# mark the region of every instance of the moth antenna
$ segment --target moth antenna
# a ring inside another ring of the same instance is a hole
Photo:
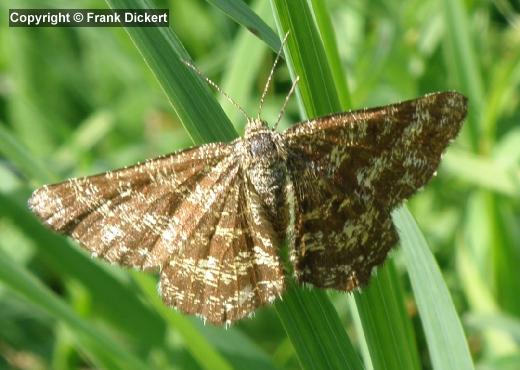
[[[261,117],[261,114],[264,103],[265,98],[266,96],[273,77],[274,71],[283,51],[283,49],[286,43],[289,33],[289,31],[287,31],[282,41],[281,45],[274,62],[271,68],[270,72],[260,99],[258,114],[257,115],[258,119],[262,118]]]
[[[285,99],[281,109],[274,126],[274,130],[276,130],[278,125],[282,118],[285,112],[286,107],[291,96],[294,92],[297,84],[299,81],[299,76],[296,76],[296,78],[292,85],[290,90]]]
[[[249,122],[250,118],[243,108],[232,98],[225,92],[213,81],[207,77],[194,65],[188,61],[184,60],[181,60],[184,64],[190,68],[195,72],[217,91],[223,95],[231,104],[237,108],[246,119]]]

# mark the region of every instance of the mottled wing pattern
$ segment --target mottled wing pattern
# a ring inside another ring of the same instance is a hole
[[[387,106],[339,114],[308,121],[288,129],[285,133],[289,158],[288,165],[297,195],[299,205],[292,242],[296,252],[296,272],[300,281],[342,290],[350,290],[368,281],[373,267],[381,263],[390,249],[398,240],[390,218],[390,211],[401,202],[422,187],[433,175],[438,166],[442,152],[458,132],[466,113],[466,98],[460,94],[448,92],[428,95],[421,98]]]
[[[95,256],[124,265],[145,269],[159,268],[164,262],[173,248],[183,241],[185,229],[179,227],[188,216],[190,209],[196,206],[194,195],[202,182],[215,175],[216,170],[229,165],[232,149],[226,144],[209,144],[150,160],[133,166],[93,176],[71,179],[59,184],[45,186],[36,190],[29,201],[30,208],[46,225],[59,232],[70,235]]]
[[[175,307],[188,314],[195,314],[212,323],[230,323],[252,313],[259,306],[272,302],[281,295],[284,289],[284,276],[277,252],[278,240],[272,225],[266,218],[261,201],[241,172],[239,167],[226,179],[228,190],[225,194],[218,192],[212,214],[194,215],[198,226],[182,253],[175,254],[161,272],[160,286],[159,290],[166,304]]]
[[[398,237],[388,211],[356,193],[347,195],[323,178],[315,182],[315,195],[300,197],[298,201],[300,210],[296,217],[296,231],[292,239],[296,278],[301,282],[311,283],[318,287],[349,291],[368,281],[373,267],[383,263],[391,247],[397,243]]]
[[[277,252],[278,241],[272,226],[266,218],[259,197],[245,180],[233,144],[210,144],[148,161],[142,164],[94,176],[74,179],[59,184],[47,186],[35,191],[29,202],[31,209],[49,226],[57,231],[70,235],[94,255],[123,265],[145,269],[160,269],[160,292],[165,303],[187,313],[198,315],[215,324],[229,323],[251,313],[259,306],[272,301],[281,294],[284,288],[284,278]]]

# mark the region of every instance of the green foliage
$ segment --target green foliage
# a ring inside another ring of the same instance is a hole
[[[1,23],[0,92],[0,353],[0,368],[40,369],[44,368],[171,369],[473,369],[514,369],[520,367],[520,269],[520,130],[520,39],[514,25],[520,18],[506,3],[419,0],[401,1],[251,1],[213,0],[159,2],[170,7],[171,29],[137,28],[10,28]],[[285,60],[277,70],[264,111],[265,119],[274,120],[291,83],[289,76],[300,78],[297,98],[291,101],[280,127],[307,117],[358,107],[384,104],[438,90],[459,90],[470,98],[470,113],[462,134],[447,152],[437,177],[407,205],[415,218],[404,208],[393,214],[403,242],[363,291],[350,295],[291,286],[284,299],[228,329],[205,326],[197,319],[185,316],[162,305],[155,288],[156,276],[122,269],[92,259],[71,242],[43,228],[24,205],[32,189],[45,183],[114,168],[198,143],[232,139],[246,122],[229,104],[213,92],[183,61],[192,61],[253,115],[281,36],[289,31]],[[110,7],[146,8],[153,2],[145,0],[106,0]],[[74,6],[107,7],[101,0],[83,0]],[[38,7],[42,2],[26,0],[16,6]],[[42,6],[66,7],[69,2],[57,1]],[[3,15],[8,6],[0,4]]]

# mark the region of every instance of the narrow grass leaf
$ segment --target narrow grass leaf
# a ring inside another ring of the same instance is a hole
[[[70,244],[65,238],[46,229],[30,212],[25,205],[21,205],[6,194],[0,193],[0,216],[8,219],[34,242],[41,258],[56,272],[68,278],[72,278],[82,283],[91,294],[92,302],[92,310],[99,318],[103,318],[113,326],[132,338],[145,350],[150,350],[164,341],[164,322],[153,313],[145,304],[140,301],[129,285],[125,285],[88,257]],[[135,317],[139,320],[128,320],[127,317]]]
[[[497,231],[495,222],[489,222],[495,217],[495,198],[492,193],[484,191],[473,191],[466,200],[468,216],[466,220],[466,226],[461,237],[456,239],[456,255],[457,269],[460,285],[464,289],[465,297],[473,314],[486,315],[494,315],[500,313],[500,307],[494,296],[493,286],[489,284],[489,273],[483,275],[482,271],[490,271],[490,267],[496,260],[488,246],[497,244],[497,249],[502,247],[500,239],[496,240]],[[515,346],[510,337],[499,331],[487,328],[481,331],[481,337],[486,347],[486,351],[494,355],[500,355],[510,352]]]
[[[480,330],[492,328],[492,329],[499,330],[510,335],[520,346],[520,319],[516,317],[510,316],[506,314],[500,314],[496,313],[494,314],[470,314],[465,317],[464,321],[471,327]]]
[[[493,241],[491,251],[494,270],[493,289],[498,304],[503,310],[512,314],[520,315],[520,302],[516,293],[520,290],[520,272],[518,268],[518,263],[520,263],[520,243],[517,212],[514,211],[511,200],[498,197],[493,197],[494,202],[493,207],[493,214],[495,215],[493,229]],[[519,177],[519,192],[520,190],[520,175]]]
[[[286,47],[286,59],[293,81],[298,75],[299,79],[297,94],[302,109],[301,113],[304,118],[310,118],[341,111],[341,108],[324,48],[314,23],[314,20],[306,2],[301,0],[286,2],[275,0],[270,0],[275,11],[275,18],[280,32],[290,32]]]
[[[134,356],[131,351],[120,346],[117,342],[100,331],[96,330],[94,326],[80,318],[52,292],[32,275],[15,263],[6,255],[0,250],[0,281],[23,297],[48,313],[53,317],[66,323],[70,329],[76,333],[78,340],[76,344],[77,348],[81,351],[91,347],[96,350],[95,353],[102,355],[93,359],[96,363],[103,363],[105,368],[112,368],[116,363],[118,369],[133,369],[137,370],[148,368],[139,358]],[[85,351],[92,354],[94,351]],[[86,341],[88,348],[84,347]]]
[[[258,41],[245,28],[238,31],[231,48],[227,65],[227,70],[223,71],[221,83],[221,89],[238,101],[243,103],[247,112],[247,99],[249,96],[263,61],[267,50],[266,45]],[[222,96],[219,101],[235,126],[237,128],[243,119],[236,107],[229,103],[227,99]],[[270,7],[268,2],[261,0],[257,0],[250,6],[261,16],[270,15]],[[258,109],[258,101],[255,101],[254,109]]]
[[[181,334],[184,339],[186,347],[201,367],[208,370],[231,370],[232,366],[213,348],[194,326],[187,317],[177,311],[165,306],[161,299],[157,294],[156,281],[149,276],[138,272],[133,272],[133,277],[140,287],[147,294],[147,300],[153,307],[165,320],[171,328],[175,328],[175,330]]]
[[[32,179],[38,179],[47,182],[51,182],[55,179],[50,172],[46,170],[44,166],[25,149],[24,145],[18,141],[18,140],[0,121],[0,151],[5,157],[7,159],[17,166],[18,169],[22,171],[27,178]]]
[[[407,268],[423,326],[431,359],[434,369],[439,370],[474,370],[473,364],[461,323],[457,314],[447,287],[437,264],[422,234],[410,213],[404,206],[393,212],[393,217],[398,227],[402,248],[406,258]]]
[[[419,354],[411,320],[405,309],[403,288],[396,275],[394,262],[389,258],[385,265],[380,267],[368,286],[360,293],[354,293],[356,317],[361,321],[360,327],[363,331],[365,343],[365,362],[376,369],[420,369]],[[346,80],[343,76],[339,55],[330,17],[323,2],[313,0],[312,5],[331,67],[335,84],[343,109],[351,109],[351,99]]]
[[[317,289],[304,289],[291,285],[284,295],[283,301],[279,301],[275,304],[279,316],[297,353],[300,363],[304,369],[334,369],[357,370],[363,368],[358,356],[338,318],[337,314],[324,291]]]
[[[509,58],[498,60],[494,67],[489,73],[491,86],[489,88],[486,98],[486,103],[483,108],[482,126],[483,130],[481,139],[486,141],[486,150],[489,151],[497,138],[497,129],[499,126],[499,120],[514,106],[515,96],[520,85],[520,47],[515,48],[511,48],[512,54]],[[507,134],[512,134],[512,130]]]
[[[358,307],[364,332],[362,334],[374,365],[383,366],[384,363],[387,368],[418,368],[418,355],[415,343],[415,338],[411,329],[411,324],[402,303],[402,289],[395,281],[388,279],[381,280],[376,278],[370,283],[372,291],[376,294],[363,293],[356,298],[362,307]],[[280,4],[275,2],[280,9],[279,22],[284,30],[288,27],[296,40],[292,45],[289,39],[288,45],[291,61],[297,60],[299,64],[294,68],[304,81],[302,85],[305,86],[305,78],[310,75],[320,77],[310,80],[309,85],[314,94],[327,97],[325,101],[319,100],[312,102],[315,104],[314,111],[323,114],[341,110],[338,100],[329,97],[335,90],[326,61],[325,53],[321,52],[322,48],[317,46],[319,42],[319,37],[309,36],[306,30],[310,29],[311,20],[309,15],[305,16],[298,12],[297,8],[304,8],[304,4],[293,2],[289,4]],[[390,332],[401,325],[408,329],[401,332],[401,336],[397,338],[390,338],[383,344],[380,339],[383,332]],[[339,83],[344,83],[340,76],[334,78],[340,78]],[[299,16],[291,18],[291,14],[297,14]],[[308,69],[300,73],[301,67]],[[327,34],[327,31],[321,30],[322,34]],[[306,44],[312,45],[310,51]],[[307,103],[303,102],[303,106],[307,107]],[[334,50],[327,55],[334,54]]]
[[[205,325],[198,320],[192,318],[191,320],[193,323],[204,336],[227,360],[235,369],[262,370],[275,370],[279,368],[274,365],[269,354],[263,350],[261,346],[250,336],[252,332],[246,332],[237,327],[231,327],[227,329],[220,328],[209,325]],[[225,334],[225,340],[222,339]]]
[[[510,130],[509,130],[507,134],[503,136],[493,149],[493,158],[498,162],[505,168],[511,168],[517,165],[520,161],[520,127],[516,127]]]
[[[265,42],[274,52],[278,52],[281,45],[280,40],[274,31],[243,1],[229,0],[206,0],[221,10],[232,19],[246,28],[252,33]]]
[[[372,278],[370,284],[361,291],[354,294],[356,304],[372,365],[374,369],[393,369],[397,370],[404,369],[421,369],[419,355],[411,321],[404,306],[404,293],[392,260],[388,260],[384,266],[380,267]]]
[[[347,83],[347,79],[342,66],[332,21],[326,2],[319,0],[312,0],[311,2],[317,25],[319,31],[324,45],[324,49],[330,64],[330,69],[332,73],[334,82],[340,103],[343,110],[352,109],[352,102]]]
[[[470,109],[469,110],[469,122],[465,125],[468,127],[470,135],[470,141],[474,150],[478,148],[478,140],[482,115],[482,108],[484,104],[484,91],[482,78],[473,46],[473,41],[470,35],[470,29],[468,22],[464,1],[460,0],[443,0],[442,3],[446,27],[446,38],[450,47],[450,54],[453,58],[456,75],[459,76],[462,90],[469,98]]]
[[[236,138],[237,134],[228,118],[216,101],[206,83],[182,61],[192,61],[172,29],[165,27],[125,27],[126,30],[161,85],[188,134],[196,144],[212,141],[229,141]],[[107,0],[108,5],[113,8],[144,9],[153,8],[147,0]]]
[[[469,152],[454,148],[450,148],[443,159],[442,170],[454,177],[475,186],[502,194],[509,197],[518,199],[520,196],[520,166],[515,166],[508,169],[496,162],[497,160],[490,159],[482,156],[478,156]]]
[[[98,111],[83,121],[66,142],[65,145],[58,149],[54,155],[54,162],[59,163],[62,168],[68,168],[77,163],[78,159],[83,157],[87,153],[114,128],[115,120],[112,114],[107,111]]]
[[[284,301],[277,304],[277,311],[292,342],[302,366],[307,369],[330,369],[334,368],[359,369],[363,367],[332,305],[323,291],[315,289],[303,289],[291,285],[284,297]],[[306,1],[293,1],[289,2],[273,0],[272,4],[280,35],[290,31],[286,48],[286,59],[293,78],[299,75],[300,81],[298,88],[302,114],[307,117],[313,117],[341,110],[333,81],[322,44]]]

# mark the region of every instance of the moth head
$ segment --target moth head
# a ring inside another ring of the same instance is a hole
[[[245,138],[250,137],[256,134],[263,133],[261,132],[272,131],[269,127],[267,122],[258,118],[253,118],[255,119],[248,119],[247,124],[245,130]]]

